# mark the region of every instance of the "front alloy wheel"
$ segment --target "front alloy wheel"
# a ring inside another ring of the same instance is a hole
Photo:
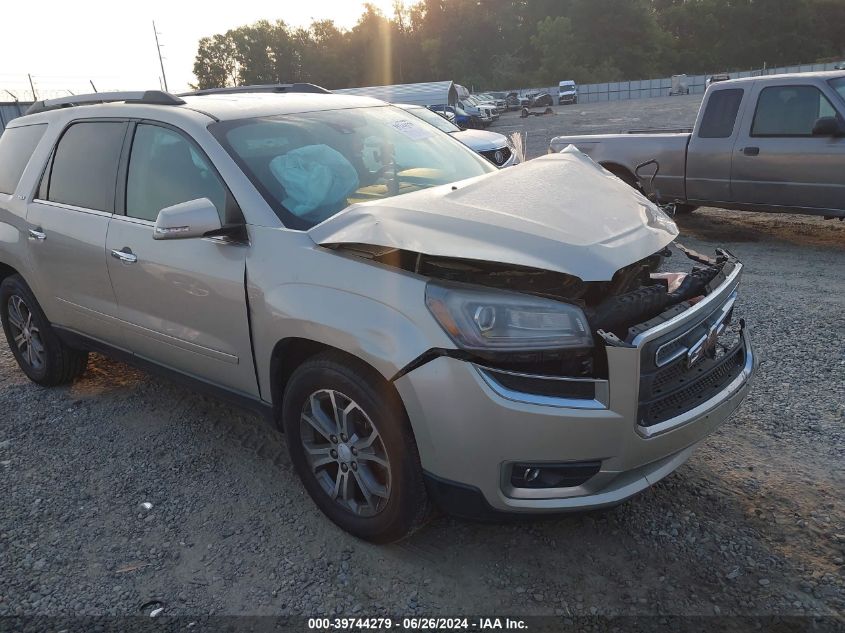
[[[419,453],[407,414],[396,390],[382,375],[358,359],[338,351],[325,351],[307,360],[295,370],[286,385],[282,401],[282,420],[292,464],[312,499],[322,512],[341,528],[360,538],[379,543],[391,542],[405,537],[423,524],[430,514],[431,508],[426,492]]]
[[[361,517],[371,517],[383,510],[390,497],[390,464],[381,436],[370,418],[357,402],[345,394],[328,388],[312,393],[303,406],[300,422],[300,437],[310,469],[323,490],[332,501]]]

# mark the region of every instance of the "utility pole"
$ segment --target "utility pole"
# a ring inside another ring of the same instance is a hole
[[[37,101],[37,97],[33,82],[31,75],[32,74],[28,74],[28,77],[33,97],[33,101]]]
[[[156,22],[152,21],[155,39],[160,65],[164,87],[164,91],[168,91],[167,82],[161,52],[161,45],[158,38],[158,32],[156,29],[155,23]]]

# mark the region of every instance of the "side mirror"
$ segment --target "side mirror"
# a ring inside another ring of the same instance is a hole
[[[837,137],[845,135],[845,126],[835,117],[820,117],[815,123],[813,127],[812,136]]]
[[[208,198],[200,198],[161,209],[159,213],[154,228],[153,239],[159,240],[182,239],[204,237],[211,233],[220,231],[222,228],[217,209]]]

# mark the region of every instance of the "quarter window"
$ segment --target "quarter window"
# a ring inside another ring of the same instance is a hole
[[[154,125],[140,124],[136,129],[130,157],[126,194],[126,215],[154,222],[163,208],[201,198],[207,198],[216,206],[222,222],[225,223],[227,190],[206,158],[181,134],[170,129]]]
[[[0,137],[0,193],[10,194],[14,193],[23,172],[46,129],[46,124],[9,128]]]
[[[737,116],[744,93],[743,89],[723,89],[713,91],[710,95],[698,134],[700,138],[728,138],[732,136]]]
[[[98,121],[73,124],[65,131],[55,151],[47,192],[47,200],[94,210],[113,212],[116,177],[126,126],[125,122]]]
[[[751,135],[757,137],[774,136],[778,137],[803,136],[811,136],[815,122],[821,117],[836,116],[836,112],[828,99],[814,86],[789,85],[766,88],[760,92]]]

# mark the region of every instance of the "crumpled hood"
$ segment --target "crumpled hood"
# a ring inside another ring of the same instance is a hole
[[[588,281],[609,281],[617,270],[661,250],[679,234],[674,222],[650,201],[571,146],[562,152],[531,160],[511,168],[468,180],[376,201],[354,204],[309,230],[310,237],[319,245],[361,244],[400,249],[429,255],[497,262],[567,273]]]

